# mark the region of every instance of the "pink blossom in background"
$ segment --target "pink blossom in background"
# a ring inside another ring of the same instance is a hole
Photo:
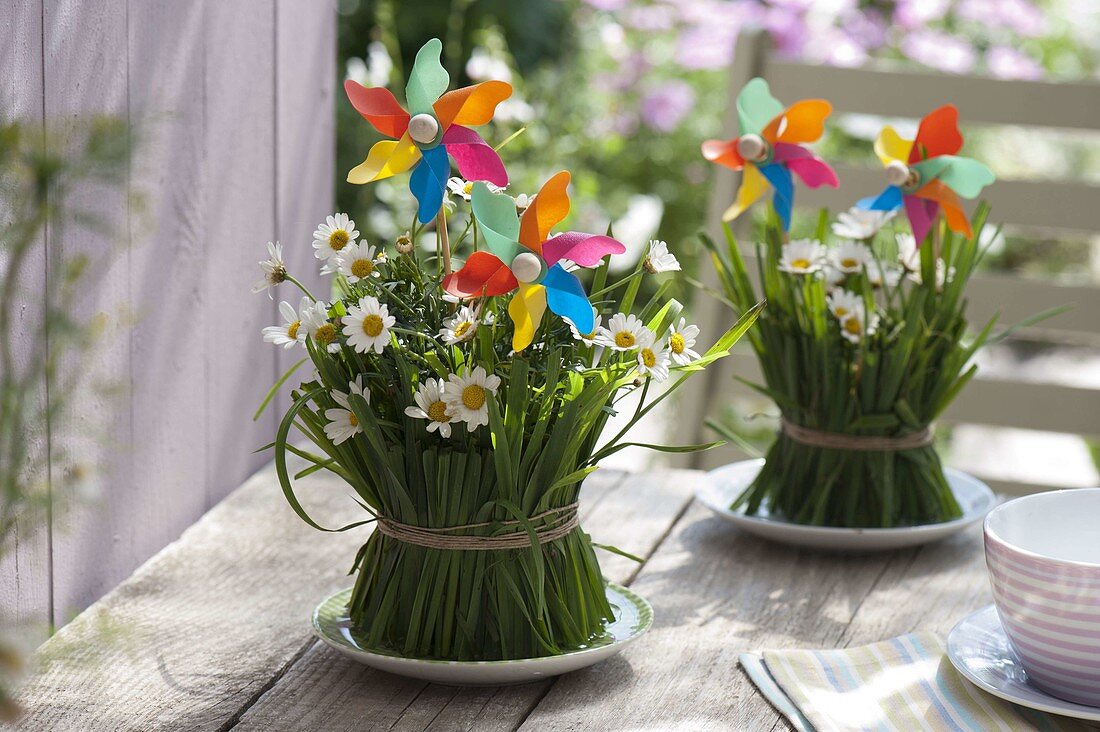
[[[1043,69],[1035,60],[1009,46],[993,46],[987,53],[985,58],[986,66],[991,74],[998,77],[1008,79],[1025,79],[1029,80],[1038,79],[1043,76]]]
[[[1024,37],[1038,37],[1046,31],[1046,20],[1042,11],[1029,0],[961,0],[956,9],[957,17],[992,27],[1007,28]]]
[[[675,6],[682,23],[687,25],[730,28],[742,25],[747,19],[756,16],[757,0],[676,0],[669,5]]]
[[[873,8],[862,11],[854,11],[846,13],[843,17],[841,26],[852,40],[868,50],[874,50],[882,47],[887,42],[887,23],[880,12]]]
[[[627,6],[631,0],[584,0],[585,3],[598,10],[607,11],[614,11],[619,10]]]
[[[675,55],[676,62],[685,69],[696,70],[716,70],[726,68],[731,63],[738,34],[740,29],[736,28],[711,27],[701,26],[686,29],[678,36]]]
[[[771,36],[777,54],[790,58],[799,56],[809,37],[810,33],[802,14],[795,10],[776,6],[768,9],[763,18],[762,24]]]
[[[963,73],[971,70],[976,62],[976,53],[973,47],[963,39],[940,31],[928,30],[915,30],[908,33],[901,41],[901,50],[909,58],[932,68],[949,73]]]
[[[866,49],[853,38],[840,29],[832,28],[826,28],[812,34],[804,47],[803,54],[808,60],[823,62],[830,65],[844,67],[856,67],[866,62],[869,56]]]
[[[894,22],[904,28],[911,29],[919,29],[934,21],[942,19],[946,14],[950,6],[949,0],[897,0],[894,16]]]
[[[648,126],[660,132],[669,132],[676,128],[694,106],[696,97],[694,90],[688,83],[680,80],[673,80],[664,83],[644,96],[641,109],[642,117]]]
[[[632,7],[623,14],[623,22],[634,29],[642,31],[666,31],[672,29],[676,23],[677,17],[675,9],[666,5],[645,5]]]

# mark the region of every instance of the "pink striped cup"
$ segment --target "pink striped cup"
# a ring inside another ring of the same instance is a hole
[[[1002,504],[987,515],[984,526],[986,559],[996,608],[1006,634],[1028,674],[1029,681],[1050,694],[1075,703],[1100,707],[1100,488],[1065,490],[1031,495]]]

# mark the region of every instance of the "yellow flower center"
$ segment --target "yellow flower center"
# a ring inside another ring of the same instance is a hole
[[[287,337],[293,340],[297,339],[299,330],[300,329],[301,321],[300,320],[292,323],[288,325],[287,332]]]
[[[446,412],[446,404],[442,401],[436,401],[429,406],[427,410],[427,414],[430,420],[434,422],[448,422],[448,416]]]
[[[859,265],[859,261],[853,258],[845,258],[841,260],[841,265],[846,268],[854,268]]]
[[[686,348],[684,338],[680,333],[673,333],[670,339],[670,347],[673,353],[678,354],[682,354]]]
[[[475,410],[480,409],[485,403],[485,389],[479,385],[471,384],[464,388],[462,394],[462,402],[468,409]]]
[[[351,270],[352,274],[356,277],[362,279],[370,276],[374,269],[374,264],[371,260],[365,259],[357,259],[352,263]]]
[[[349,422],[351,426],[355,427],[359,426],[359,421],[354,413],[349,412],[348,416]]]
[[[839,318],[843,318],[850,313],[847,307],[839,306],[835,310],[835,315]]]
[[[615,334],[615,342],[618,347],[623,348],[629,348],[634,346],[636,342],[636,339],[634,334],[628,331],[621,331]]]
[[[330,343],[335,338],[335,329],[333,325],[328,323],[325,323],[317,329],[314,335],[314,340],[319,343],[324,344]]]
[[[473,182],[469,181],[464,184],[463,191],[465,195],[471,195],[472,192]]]
[[[340,251],[347,245],[350,239],[348,232],[342,229],[337,229],[330,234],[329,241],[330,247],[335,251]]]
[[[454,329],[454,335],[456,339],[461,339],[465,336],[472,326],[472,323],[468,321],[464,321],[457,324]]]
[[[800,269],[809,269],[811,265],[811,261],[807,259],[803,258],[798,258],[791,260],[791,268]]]
[[[844,330],[850,334],[855,335],[860,335],[862,332],[862,324],[858,318],[849,318],[843,323]]]
[[[651,349],[646,348],[641,350],[641,359],[644,365],[648,368],[652,368],[656,363],[656,357],[654,353]]]
[[[370,337],[376,337],[380,335],[384,326],[382,318],[376,314],[370,314],[363,318],[362,326],[364,333]]]

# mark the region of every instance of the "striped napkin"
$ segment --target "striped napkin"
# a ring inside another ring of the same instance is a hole
[[[740,654],[741,665],[760,691],[785,716],[797,732],[867,730],[919,730],[953,732],[957,730],[1001,730],[1009,732],[1020,730],[1076,730],[1095,729],[1077,721],[1016,706],[982,691],[959,675],[946,657],[943,641],[934,633],[920,632],[856,648],[833,650],[783,650]]]

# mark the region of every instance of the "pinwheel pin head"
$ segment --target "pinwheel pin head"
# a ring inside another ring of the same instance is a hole
[[[771,147],[760,135],[751,133],[740,136],[737,142],[737,151],[742,158],[747,161],[758,164],[762,164],[766,162],[771,155]]]
[[[509,267],[512,273],[519,282],[526,283],[531,283],[536,282],[541,278],[544,273],[543,263],[537,255],[531,252],[524,251],[517,254],[512,260]]]
[[[910,167],[900,160],[892,160],[886,166],[886,177],[889,184],[900,188],[904,191],[914,191],[920,187],[920,174],[918,170]]]
[[[426,113],[420,113],[411,117],[408,124],[408,133],[411,139],[420,146],[428,146],[438,142],[440,131],[440,126],[438,121],[432,114]]]

